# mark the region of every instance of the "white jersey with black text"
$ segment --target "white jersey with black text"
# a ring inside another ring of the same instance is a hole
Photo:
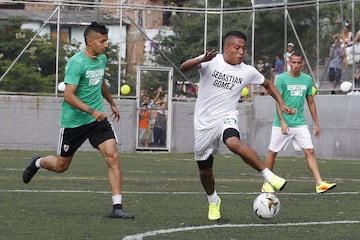
[[[194,125],[195,129],[199,130],[213,128],[220,120],[229,115],[238,116],[238,112],[237,108],[240,98],[242,89],[248,85],[256,85],[264,83],[264,76],[253,67],[244,63],[236,65],[232,65],[225,62],[222,54],[218,54],[210,61],[201,63],[200,76],[198,95],[195,108],[194,121]]]

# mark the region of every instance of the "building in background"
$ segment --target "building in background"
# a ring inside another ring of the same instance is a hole
[[[176,13],[170,11],[154,10],[158,6],[168,5],[172,6],[176,5],[180,6],[188,0],[97,0],[93,1],[89,1],[89,5],[81,6],[76,2],[71,6],[68,1],[61,7],[60,16],[60,37],[63,42],[80,42],[84,48],[83,32],[87,25],[94,21],[104,24],[109,28],[109,41],[113,44],[119,45],[120,49],[119,53],[124,62],[121,64],[127,66],[121,70],[124,78],[128,72],[133,72],[137,66],[144,65],[154,65],[154,55],[158,46],[157,42],[159,38],[173,34],[171,26],[171,16]],[[52,2],[45,0],[40,0],[35,3],[16,1],[11,3],[0,0],[0,21],[6,21],[11,18],[18,17],[23,18],[25,22],[22,26],[23,29],[31,29],[36,32],[47,22],[46,26],[41,30],[40,35],[48,35],[53,38],[57,38],[57,25],[58,17],[57,13],[53,14],[57,7],[56,2]],[[90,3],[100,4],[100,7],[92,7]],[[122,7],[120,6],[137,6],[136,8]],[[47,21],[51,14],[54,15]]]

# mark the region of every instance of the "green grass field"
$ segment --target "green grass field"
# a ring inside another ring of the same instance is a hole
[[[318,160],[323,179],[337,182],[338,186],[329,193],[318,195],[314,193],[315,187],[303,158],[278,158],[275,171],[289,180],[288,184],[284,191],[276,194],[281,202],[281,210],[278,216],[271,220],[262,220],[256,217],[252,209],[253,201],[258,194],[262,183],[262,176],[233,155],[216,155],[215,160],[216,188],[222,199],[222,213],[223,219],[217,222],[212,222],[207,219],[207,200],[199,181],[197,167],[191,154],[147,153],[121,153],[124,185],[123,203],[126,210],[136,215],[134,220],[111,219],[107,217],[111,210],[111,195],[106,176],[107,170],[104,161],[98,152],[78,152],[69,170],[65,173],[61,174],[40,170],[30,183],[26,185],[22,183],[22,172],[33,152],[23,151],[0,151],[0,240],[47,239],[94,239],[98,240],[109,239],[207,239],[211,240],[226,239],[325,239],[330,240],[347,239],[358,239],[360,223],[359,204],[360,161],[340,160]],[[39,152],[43,155],[49,153]]]

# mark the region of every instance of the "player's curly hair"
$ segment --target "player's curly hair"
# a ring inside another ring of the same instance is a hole
[[[84,32],[84,37],[86,45],[87,43],[87,39],[90,33],[94,32],[102,34],[108,34],[108,29],[104,26],[106,25],[99,24],[96,22],[92,22],[86,29]]]

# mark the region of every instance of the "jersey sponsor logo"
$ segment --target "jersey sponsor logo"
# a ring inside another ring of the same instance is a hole
[[[297,84],[299,85],[287,85],[287,89],[290,93],[290,96],[303,96],[304,91],[308,90],[306,85],[301,85]]]
[[[103,78],[104,74],[104,69],[100,69],[96,70],[90,70],[86,71],[85,77],[89,79],[89,86],[93,86],[98,84],[99,83],[100,83]]]
[[[213,86],[229,90],[232,90],[235,85],[237,84],[241,84],[241,83],[243,80],[243,78],[241,77],[223,73],[216,70],[214,70],[211,75],[214,79]]]

